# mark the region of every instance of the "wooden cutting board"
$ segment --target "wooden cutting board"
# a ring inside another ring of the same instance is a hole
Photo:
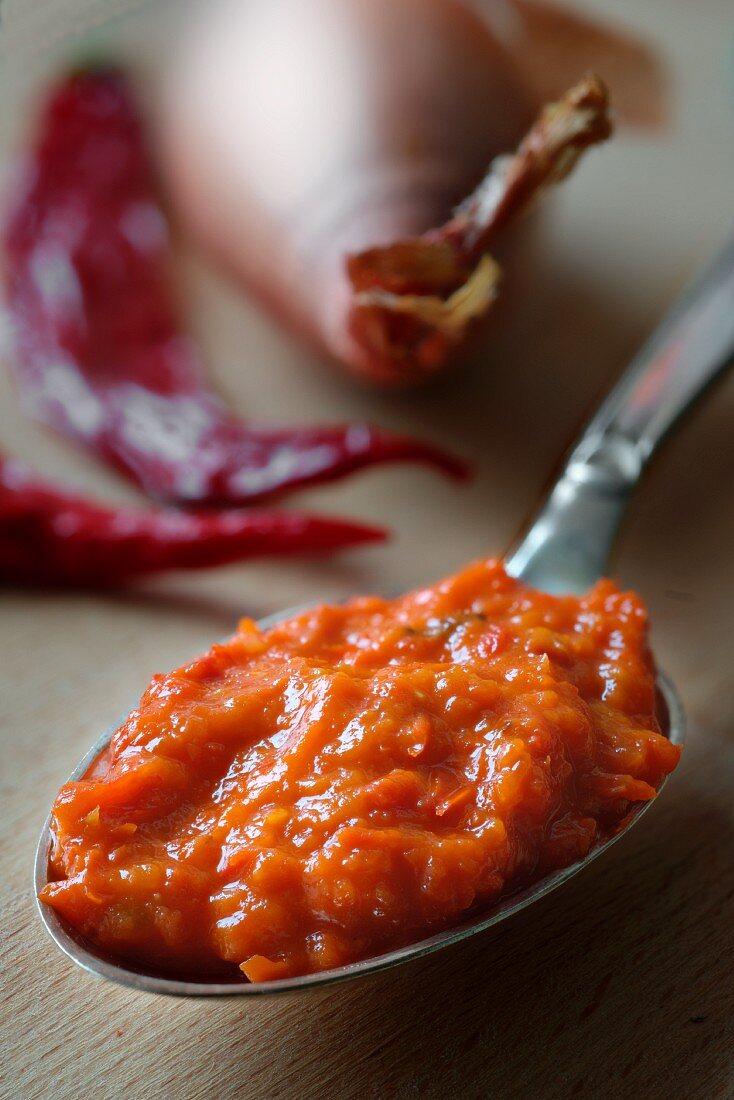
[[[381,470],[306,496],[308,505],[389,523],[397,533],[392,544],[329,561],[247,566],[200,577],[171,578],[116,596],[3,593],[0,623],[0,808],[2,869],[0,1097],[76,1098],[365,1097],[620,1098],[724,1098],[734,1096],[734,376],[723,383],[666,449],[638,494],[615,561],[615,573],[649,600],[658,657],[680,686],[691,724],[683,762],[656,806],[623,841],[564,889],[487,935],[423,961],[353,984],[297,997],[209,1002],[161,1000],[98,982],[69,964],[47,939],[36,916],[31,889],[32,851],[51,798],[87,745],[137,699],[151,673],[179,664],[233,628],[238,616],[370,589],[391,591],[436,578],[469,558],[503,550],[530,508],[574,427],[689,277],[718,248],[731,225],[734,166],[734,31],[729,0],[669,1],[598,0],[590,6],[646,31],[670,58],[676,91],[676,117],[668,132],[653,137],[624,133],[588,160],[520,248],[489,356],[429,392],[391,398],[362,392],[303,353],[191,255],[183,264],[196,327],[224,388],[241,410],[296,420],[363,417],[423,433],[476,458],[479,474],[472,488],[458,489],[419,469]],[[22,419],[4,369],[0,374],[0,440],[40,469],[116,499],[128,499],[128,490]],[[148,38],[141,24],[122,35],[132,49]]]

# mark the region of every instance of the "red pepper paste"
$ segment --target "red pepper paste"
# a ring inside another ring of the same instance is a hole
[[[304,612],[264,632],[245,619],[233,639],[168,675],[159,675],[84,779],[62,787],[53,809],[51,876],[40,897],[97,946],[140,965],[181,976],[229,972],[259,981],[323,970],[381,953],[451,926],[550,872],[580,859],[618,828],[636,802],[650,800],[681,752],[662,735],[656,713],[655,669],[647,644],[647,615],[639,598],[604,579],[583,597],[545,595],[509,577],[498,560],[480,561],[438,584],[389,601],[372,596]]]

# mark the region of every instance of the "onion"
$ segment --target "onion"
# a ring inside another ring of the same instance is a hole
[[[225,0],[208,4],[177,50],[163,101],[161,144],[165,171],[181,216],[207,246],[289,325],[361,377],[381,384],[405,384],[426,378],[459,356],[468,334],[486,312],[496,292],[499,269],[487,251],[495,232],[544,185],[564,176],[582,149],[608,135],[605,92],[598,81],[582,83],[537,121],[514,160],[495,160],[515,147],[538,109],[527,83],[486,20],[459,0]],[[454,218],[451,210],[479,185]],[[511,202],[502,192],[511,185]]]

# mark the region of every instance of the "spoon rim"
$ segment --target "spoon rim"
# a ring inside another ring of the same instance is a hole
[[[127,968],[123,959],[118,963],[98,955],[83,940],[72,933],[69,926],[52,907],[40,901],[38,894],[48,881],[51,834],[51,811],[46,819],[37,846],[34,865],[34,896],[40,918],[48,934],[64,954],[80,967],[91,974],[138,991],[180,997],[234,997],[272,995],[344,982],[391,968],[407,961],[425,956],[482,932],[519,912],[556,889],[584,869],[630,830],[656,799],[635,805],[622,828],[594,848],[582,859],[544,877],[530,886],[501,900],[491,909],[466,922],[419,941],[385,953],[329,970],[266,982],[209,982],[162,977]],[[684,707],[672,682],[664,673],[657,671],[657,685],[667,708],[668,724],[666,735],[672,744],[683,745],[686,727]],[[78,780],[108,744],[118,726],[114,726],[104,733],[79,762],[67,782]],[[658,796],[667,782],[667,775],[658,788]]]

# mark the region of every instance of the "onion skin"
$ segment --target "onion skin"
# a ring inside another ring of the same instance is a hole
[[[364,290],[353,258],[404,242],[409,245],[447,222],[454,206],[475,189],[496,156],[513,150],[533,119],[534,104],[507,53],[483,19],[456,0],[225,0],[207,8],[203,20],[190,31],[177,57],[163,98],[161,145],[167,181],[184,222],[217,257],[286,324],[364,380],[390,386],[411,384],[433,375],[460,356],[467,333],[492,300],[497,271],[484,265],[486,304],[448,339],[401,320],[375,336],[375,303],[355,299]],[[447,296],[457,290],[456,281],[439,292]]]
[[[355,340],[377,362],[394,364],[407,378],[424,376],[449,358],[453,349],[463,341],[473,323],[484,316],[495,298],[501,272],[488,250],[505,225],[532,204],[546,188],[563,180],[572,170],[581,154],[590,146],[606,139],[611,134],[606,87],[591,74],[576,84],[560,100],[545,107],[514,155],[496,157],[487,175],[444,225],[412,239],[350,255],[346,262],[353,293],[348,322]]]

